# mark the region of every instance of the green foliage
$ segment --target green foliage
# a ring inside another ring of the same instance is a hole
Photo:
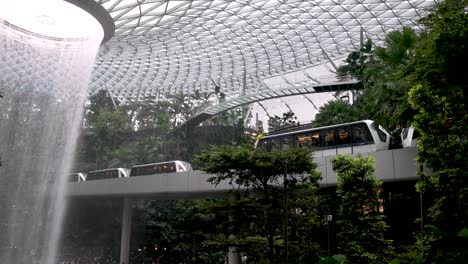
[[[441,230],[434,226],[428,225],[426,228],[428,232],[429,236],[428,251],[429,252],[425,263],[449,264],[450,263],[468,263],[468,229],[464,228],[457,233],[452,233]]]
[[[153,97],[145,97],[137,101],[128,101],[124,104],[116,100],[117,110],[114,106],[111,99],[104,89],[91,97],[86,107],[86,121],[80,144],[78,160],[75,170],[87,172],[92,170],[113,167],[130,167],[134,165],[161,161],[178,159],[190,161],[193,154],[198,152],[209,144],[220,144],[245,142],[243,124],[237,124],[233,127],[231,122],[229,127],[216,126],[212,127],[197,127],[187,131],[178,130],[177,125],[184,121],[200,109],[208,104],[209,94],[202,94],[197,97],[180,94],[169,96],[167,100],[160,100]],[[238,119],[234,117],[237,123]]]
[[[435,6],[429,15],[422,20],[427,30],[416,53],[415,62],[415,72],[412,79],[413,85],[409,94],[409,101],[416,112],[414,119],[414,125],[420,133],[418,144],[419,161],[421,165],[426,164],[435,174],[431,176],[423,178],[425,188],[431,192],[434,199],[429,210],[430,222],[442,229],[454,232],[467,226],[468,209],[467,196],[468,176],[467,178],[468,164],[466,159],[468,151],[468,106],[466,92],[468,88],[468,81],[461,67],[468,58],[468,30],[466,26],[468,19],[466,8],[468,1],[456,1],[448,0]]]
[[[405,27],[402,30],[389,32],[386,37],[384,47],[376,47],[373,56],[373,60],[366,65],[365,74],[368,81],[365,86],[363,97],[364,111],[371,113],[371,119],[391,131],[399,127],[408,127],[412,120],[413,112],[407,100],[410,85],[407,77],[414,71],[412,65],[414,57],[414,51],[420,38],[413,29]]]
[[[267,152],[262,149],[253,149],[252,145],[240,146],[221,145],[223,146],[213,146],[195,157],[194,163],[199,165],[200,169],[208,173],[217,174],[208,180],[212,183],[217,184],[223,180],[228,180],[232,183],[245,187],[253,188],[257,190],[268,190],[267,188],[272,187],[279,179],[283,177],[284,167],[284,163],[287,162],[288,170],[288,174],[301,174],[308,173],[316,177],[314,170],[316,166],[312,161],[312,154],[310,150],[303,148],[290,148],[283,151],[277,151]]]
[[[319,264],[344,264],[346,259],[347,258],[343,255],[334,255],[334,256],[323,258],[319,261]]]
[[[93,127],[94,124],[96,124],[101,110],[109,110],[114,109],[114,108],[111,97],[110,96],[106,90],[100,90],[95,94],[89,97],[89,103],[86,108],[85,116],[86,124],[87,127]],[[117,106],[119,103],[119,101],[116,101]]]
[[[189,117],[194,114],[194,103],[188,95],[183,93],[177,93],[173,95],[168,95],[167,97],[170,103],[170,107],[165,111],[169,111],[172,117],[172,127],[174,128],[188,120]]]
[[[269,131],[274,131],[278,130],[292,127],[300,125],[299,124],[298,120],[297,122],[297,118],[295,115],[292,111],[288,111],[290,112],[283,113],[282,117],[280,117],[276,115],[274,117],[270,117],[268,121],[268,127]]]
[[[390,242],[384,238],[384,233],[387,227],[383,219],[383,215],[379,211],[379,190],[381,183],[376,178],[374,174],[374,160],[370,157],[366,157],[358,156],[354,158],[342,155],[338,155],[332,162],[333,170],[338,174],[338,186],[337,191],[338,195],[341,199],[341,205],[338,217],[338,221],[341,231],[338,235],[339,245],[339,250],[346,255],[350,263],[381,263],[388,255],[391,248]]]
[[[372,49],[373,45],[371,40],[369,38],[358,51],[354,51],[350,53],[345,61],[345,64],[339,67],[337,71],[337,76],[340,80],[344,80],[352,78],[356,79],[360,83],[358,83],[356,88],[361,89],[366,82],[365,74],[366,64],[370,62],[372,58]]]
[[[278,186],[280,180],[284,175],[286,161],[287,163],[287,171],[290,176],[307,174],[312,176],[295,178],[289,183],[291,191],[287,194],[292,202],[288,213],[291,224],[287,225],[291,227],[291,241],[296,241],[298,245],[295,249],[303,252],[310,249],[310,242],[304,234],[308,231],[312,230],[315,223],[310,218],[315,214],[311,213],[314,204],[315,190],[318,178],[317,173],[313,170],[317,167],[312,161],[312,156],[310,150],[298,148],[292,148],[281,151],[266,152],[260,149],[253,149],[251,145],[247,146],[213,146],[208,150],[195,157],[195,162],[204,172],[216,174],[208,180],[214,184],[218,184],[222,181],[226,180],[233,184],[252,189],[260,195],[252,195],[240,200],[241,207],[237,207],[235,218],[236,228],[240,234],[244,233],[251,237],[257,237],[266,239],[267,245],[256,244],[257,251],[250,251],[251,245],[244,240],[239,242],[246,251],[254,256],[258,254],[259,247],[263,248],[263,252],[268,252],[267,257],[271,263],[275,258],[275,246],[280,252],[282,235],[284,209],[282,205],[283,189]],[[311,185],[302,185],[297,182],[310,179]],[[240,239],[246,239],[241,234]]]
[[[143,219],[145,223],[147,236],[151,239],[148,245],[143,257],[148,258],[157,259],[162,263],[204,263],[208,264],[221,262],[224,255],[224,247],[208,242],[207,237],[213,233],[213,218],[209,215],[203,213],[204,201],[182,201],[178,202],[170,201],[151,201],[145,207]],[[167,250],[153,250],[159,246]]]
[[[319,108],[319,111],[315,118],[313,122],[314,127],[328,126],[337,124],[351,122],[360,120],[365,119],[364,113],[360,110],[356,104],[352,105],[345,101],[339,100],[335,100],[328,102]]]
[[[172,117],[168,110],[171,106],[171,102],[164,100],[157,100],[153,97],[146,97],[139,101],[130,104],[126,106],[132,114],[133,121],[138,130],[142,130],[153,129],[157,128],[163,133],[167,133],[172,127],[171,121]]]
[[[347,59],[345,64],[338,69],[337,73],[337,77],[341,79],[350,77],[354,78],[359,82],[355,88],[361,92],[354,96],[356,100],[351,110],[352,116],[361,115],[361,117],[372,119],[377,123],[392,131],[400,127],[408,127],[412,120],[413,112],[407,100],[408,92],[410,86],[409,81],[409,77],[414,70],[413,66],[414,56],[414,51],[419,41],[419,35],[412,29],[406,27],[400,30],[389,32],[386,37],[384,46],[373,49],[373,44],[369,39],[359,51],[352,51]]]
[[[89,129],[85,130],[80,150],[80,161],[83,163],[92,164],[88,170],[99,169],[105,168],[109,166],[112,155],[113,152],[118,150],[122,144],[122,142],[128,135],[129,131],[130,121],[124,112],[120,111],[116,111],[111,109],[104,108],[97,111],[99,115],[89,120],[95,120],[95,123],[88,123]]]

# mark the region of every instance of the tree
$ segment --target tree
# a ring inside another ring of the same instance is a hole
[[[170,112],[166,111],[171,107],[171,102],[163,100],[157,100],[153,97],[144,97],[141,101],[129,104],[128,108],[131,108],[134,113],[134,123],[136,124],[137,130],[142,130],[159,128],[160,133],[167,133],[173,127],[171,122],[173,117]]]
[[[466,70],[462,67],[468,59],[468,29],[466,25],[468,21],[467,7],[468,1],[447,0],[436,5],[422,21],[426,31],[420,45],[416,51],[415,63],[415,72],[411,81],[413,85],[410,91],[409,101],[416,112],[414,119],[414,125],[420,133],[418,144],[419,164],[428,166],[435,174],[428,177],[423,175],[419,187],[421,191],[427,190],[431,192],[434,199],[429,208],[430,223],[447,232],[454,233],[467,226],[468,220],[468,163],[466,158],[468,151],[468,99],[466,93],[468,89],[468,81],[466,77]]]
[[[339,100],[336,100],[328,102],[319,108],[319,111],[316,116],[312,126],[317,127],[326,126],[356,121],[360,120],[365,119],[364,113],[354,104],[352,105],[345,101]]]
[[[173,95],[168,95],[167,97],[170,103],[169,111],[172,115],[173,120],[172,118],[173,126],[174,128],[188,120],[188,118],[194,114],[193,105],[194,103],[187,94],[181,93],[177,93]]]
[[[219,263],[223,258],[223,251],[219,248],[207,242],[207,238],[211,236],[216,228],[213,222],[214,218],[210,215],[205,215],[203,212],[206,201],[151,201],[146,204],[144,211],[142,211],[142,220],[146,230],[147,236],[147,243],[146,250],[140,258],[142,260],[149,259],[154,260],[157,259],[162,263],[197,263],[204,264]],[[151,263],[151,260],[147,260],[143,263]]]
[[[202,170],[208,173],[217,174],[208,180],[214,184],[219,184],[222,180],[227,180],[240,186],[251,189],[259,193],[260,197],[251,198],[257,204],[250,213],[251,217],[251,225],[255,226],[257,234],[267,239],[267,259],[272,263],[275,258],[274,250],[275,244],[275,239],[279,236],[281,237],[283,222],[281,208],[282,187],[278,186],[279,181],[283,176],[285,163],[286,161],[289,175],[298,175],[307,174],[311,175],[311,181],[316,182],[318,178],[315,172],[316,165],[312,162],[312,158],[310,150],[299,148],[290,148],[282,151],[266,152],[260,149],[254,149],[250,146],[234,146],[224,145],[222,146],[213,146],[208,150],[195,157],[195,163],[199,165]]]
[[[419,36],[413,29],[405,27],[402,30],[389,32],[386,37],[384,47],[376,47],[373,55],[373,59],[366,65],[366,69],[364,73],[368,81],[364,88],[363,100],[364,106],[364,110],[370,113],[372,119],[389,130],[391,131],[400,127],[408,127],[411,123],[414,112],[408,102],[408,93],[410,86],[409,77],[414,70],[413,65],[414,55],[414,51],[419,41]]]
[[[142,138],[124,146],[122,146],[110,154],[111,158],[109,165],[111,167],[131,167],[136,164],[146,164],[165,161],[173,159],[173,158],[168,157],[164,147],[163,146],[165,142],[164,137],[157,137],[149,135]]]
[[[80,161],[83,163],[94,163],[94,165],[88,169],[99,169],[107,167],[111,159],[112,153],[118,149],[122,144],[126,135],[128,135],[130,128],[130,121],[125,112],[108,109],[104,107],[103,109],[96,109],[95,112],[99,113],[97,117],[93,117],[91,120],[95,121],[95,123],[88,122],[89,129],[85,129],[82,136],[80,147]]]
[[[281,129],[289,128],[291,127],[298,126],[299,124],[295,115],[292,111],[288,111],[290,112],[283,113],[282,117],[280,117],[276,115],[274,117],[270,117],[268,121],[268,128],[270,132],[273,131]]]
[[[338,184],[337,191],[338,195],[341,199],[341,205],[338,217],[338,224],[340,225],[341,231],[338,235],[340,253],[345,254],[350,263],[379,263],[388,256],[390,248],[390,242],[384,238],[384,234],[387,227],[383,219],[383,214],[379,212],[380,203],[379,200],[379,191],[381,182],[377,180],[374,174],[374,160],[370,157],[357,156],[356,158],[339,154],[332,162],[332,167],[338,176]]]
[[[411,75],[414,71],[413,63],[414,59],[414,51],[419,43],[420,37],[413,29],[406,27],[400,30],[389,32],[386,37],[384,46],[373,49],[372,43],[369,39],[360,50],[351,52],[346,60],[346,64],[340,67],[337,72],[338,79],[345,79],[350,77],[354,78],[359,82],[354,87],[361,92],[353,97],[356,98],[354,105],[357,105],[363,115],[372,119],[390,131],[409,126],[411,122],[414,113],[407,100],[410,86],[409,80]]]
[[[86,108],[85,115],[86,126],[89,128],[96,124],[98,118],[100,114],[100,111],[105,109],[108,110],[114,109],[113,102],[112,104],[112,99],[106,90],[102,89],[103,90],[99,90],[96,94],[91,95],[89,99],[89,103]],[[117,100],[116,102],[117,106],[119,103]]]
[[[337,76],[339,80],[343,80],[355,78],[359,83],[355,85],[355,89],[358,90],[362,89],[366,82],[366,77],[365,72],[366,66],[372,59],[372,51],[373,43],[369,38],[362,46],[358,51],[354,51],[350,53],[345,61],[345,64],[339,67],[337,71]]]

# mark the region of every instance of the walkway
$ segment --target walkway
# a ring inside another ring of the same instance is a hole
[[[315,93],[343,91],[351,90],[356,81],[344,81],[342,82],[337,82],[326,84],[318,84],[312,85],[309,83],[303,85],[291,87],[284,89],[275,89],[263,90],[258,93],[240,96],[232,100],[226,101],[207,108],[203,111],[195,115],[180,127],[193,127],[209,119],[213,116],[227,110],[238,107],[261,101],[266,100],[291,96]]]

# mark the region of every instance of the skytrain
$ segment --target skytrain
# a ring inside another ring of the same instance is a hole
[[[268,151],[293,147],[313,148],[315,157],[320,157],[333,156],[339,154],[350,154],[365,153],[390,149],[390,134],[381,127],[375,125],[372,120],[363,120],[359,121],[315,128],[299,126],[272,132],[262,137],[255,142],[255,147],[264,149]],[[133,166],[131,169],[121,168],[114,168],[101,170],[97,170],[86,173],[73,173],[68,181],[77,182],[115,178],[121,178],[182,172],[193,170],[191,164],[187,162],[178,160],[154,163]],[[403,147],[415,147],[418,134],[413,127],[402,129],[401,138]]]
[[[389,149],[390,145],[390,134],[381,127],[376,127],[371,119],[335,125],[314,128],[308,127],[296,127],[278,131],[268,134],[257,140],[255,146],[259,148],[263,148],[268,151],[276,149],[283,149],[293,147],[314,148],[314,156],[319,157],[331,156],[339,154],[346,154],[363,153]]]
[[[84,173],[76,173],[72,174],[69,180],[73,182],[77,182],[106,179],[131,177],[140,176],[154,175],[164,173],[174,173],[179,172],[192,171],[192,167],[190,163],[184,161],[177,160],[173,161],[170,161],[155,163],[140,165],[135,166],[130,169],[124,168],[114,168],[99,170],[91,171],[86,174]]]

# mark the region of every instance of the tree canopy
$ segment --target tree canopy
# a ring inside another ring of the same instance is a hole
[[[316,116],[313,122],[314,127],[328,126],[337,124],[351,122],[361,120],[366,118],[362,110],[355,105],[350,104],[346,101],[340,100],[336,100],[328,102],[319,108],[319,112]]]
[[[384,236],[387,226],[383,219],[383,215],[379,210],[381,205],[379,201],[379,195],[381,183],[374,174],[374,160],[370,157],[366,157],[358,156],[354,158],[343,155],[338,155],[332,162],[333,170],[338,174],[338,186],[337,191],[338,195],[341,200],[341,204],[338,219],[341,231],[338,235],[340,253],[344,253],[349,261],[349,263],[379,263],[388,256],[390,249],[390,241],[386,240]]]
[[[435,6],[431,13],[421,21],[427,30],[416,52],[415,61],[415,72],[411,81],[412,85],[410,92],[409,102],[416,111],[414,118],[414,125],[421,135],[418,142],[419,160],[421,165],[426,164],[435,173],[431,177],[423,177],[423,182],[420,186],[423,191],[427,187],[434,192],[435,199],[430,208],[430,215],[432,223],[444,230],[455,232],[467,226],[468,214],[468,179],[467,175],[468,167],[467,157],[468,149],[468,99],[466,95],[468,88],[468,81],[466,77],[466,70],[463,66],[468,58],[468,30],[466,26],[468,22],[468,15],[466,11],[468,5],[468,1],[458,1],[448,0]]]
[[[280,184],[286,172],[291,178],[292,182],[303,181],[308,181],[316,185],[318,179],[318,175],[315,171],[316,166],[312,161],[312,156],[310,150],[301,148],[291,148],[280,151],[267,152],[261,149],[253,149],[252,146],[234,146],[225,145],[221,146],[214,146],[195,157],[195,161],[204,172],[216,174],[208,180],[214,184],[219,184],[221,181],[226,180],[245,188],[249,188],[259,193],[260,197],[247,198],[250,204],[256,205],[247,207],[254,209],[249,212],[250,219],[255,226],[257,231],[249,234],[251,235],[255,234],[267,240],[267,257],[271,264],[275,258],[275,242],[278,237],[283,237],[281,232],[283,224],[282,211],[281,186]]]

